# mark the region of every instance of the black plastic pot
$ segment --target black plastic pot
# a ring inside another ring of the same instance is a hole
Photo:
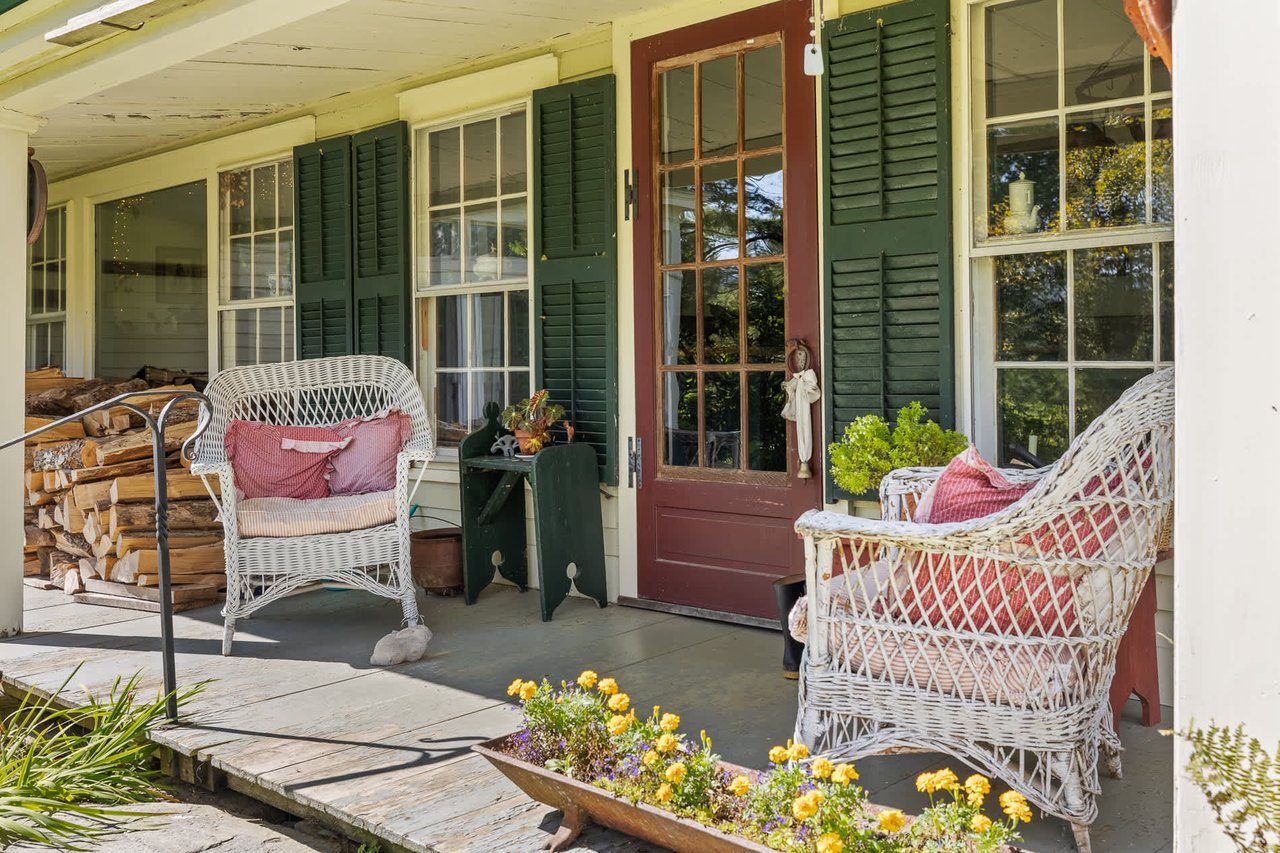
[[[773,582],[783,636],[783,675],[789,679],[798,679],[800,663],[804,649],[804,644],[794,639],[790,634],[788,623],[790,612],[800,597],[805,594],[805,575],[797,574],[779,578]]]

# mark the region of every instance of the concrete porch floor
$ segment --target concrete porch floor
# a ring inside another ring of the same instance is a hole
[[[493,586],[470,608],[459,598],[426,598],[422,608],[435,637],[424,661],[384,670],[367,664],[373,643],[399,620],[398,606],[357,591],[317,591],[278,602],[238,625],[234,658],[220,656],[221,620],[214,607],[175,616],[179,683],[211,682],[185,712],[186,724],[158,731],[155,739],[184,754],[198,756],[226,774],[228,786],[307,817],[372,834],[386,843],[414,851],[531,851],[539,849],[558,823],[558,813],[528,799],[468,749],[472,744],[511,731],[519,720],[504,691],[514,676],[570,679],[585,667],[616,677],[641,710],[657,704],[680,714],[687,733],[705,728],[726,760],[762,767],[769,745],[785,741],[795,723],[796,685],[780,677],[778,633],[624,607],[599,608],[573,596],[560,607],[551,623],[540,623],[536,596]],[[26,590],[26,634],[0,643],[0,676],[6,689],[54,691],[79,666],[68,698],[108,688],[115,677],[143,671],[148,687],[160,685],[159,624],[157,616],[70,602],[62,593]],[[1172,849],[1172,742],[1138,723],[1133,702],[1119,731],[1125,747],[1123,780],[1105,779],[1093,837],[1095,850],[1158,853]],[[864,759],[856,764],[872,800],[913,813],[923,807],[913,779],[923,769],[960,765],[951,758],[923,755]],[[1044,853],[1074,851],[1069,825],[1040,815],[1025,831],[1027,848]],[[573,849],[598,853],[653,850],[633,840],[593,826]]]

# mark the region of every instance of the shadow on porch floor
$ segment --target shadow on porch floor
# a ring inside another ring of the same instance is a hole
[[[157,739],[179,751],[208,759],[228,776],[230,787],[330,823],[355,827],[407,849],[423,851],[535,851],[557,825],[557,813],[530,801],[468,750],[472,744],[512,730],[518,719],[504,692],[513,677],[572,678],[585,667],[616,677],[642,710],[656,703],[681,714],[685,731],[708,730],[725,759],[762,767],[769,745],[785,741],[795,723],[795,684],[780,677],[778,633],[616,606],[601,610],[588,600],[569,598],[551,623],[538,622],[537,599],[508,587],[491,587],[472,608],[457,598],[427,598],[422,609],[436,637],[425,660],[383,671],[367,665],[374,641],[399,620],[398,605],[356,592],[320,591],[285,600],[240,623],[233,658],[220,656],[221,619],[212,607],[176,616],[179,683],[212,682],[187,710],[187,724],[158,733]],[[53,690],[79,665],[75,685],[102,690],[117,675],[144,670],[148,684],[159,685],[158,619],[151,615],[71,603],[60,593],[26,590],[26,635],[0,643],[0,673],[5,685]],[[1172,848],[1172,743],[1136,722],[1136,712],[1126,714],[1120,733],[1125,746],[1125,780],[1105,779],[1093,840],[1098,851],[1161,853]],[[937,756],[866,758],[856,764],[874,801],[916,812],[924,804],[913,783],[918,771],[958,762]],[[1037,819],[1026,831],[1027,847],[1040,853],[1074,850],[1069,826],[1057,819]],[[594,827],[574,850],[615,853],[654,849]]]

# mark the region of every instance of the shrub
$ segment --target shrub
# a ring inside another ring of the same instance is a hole
[[[931,420],[923,420],[927,410],[918,402],[912,402],[898,412],[894,429],[879,415],[868,415],[856,419],[847,426],[841,439],[830,444],[828,448],[833,479],[838,486],[850,493],[858,495],[876,491],[885,475],[896,468],[945,465],[967,448],[969,442],[966,436],[956,431],[946,430]]]

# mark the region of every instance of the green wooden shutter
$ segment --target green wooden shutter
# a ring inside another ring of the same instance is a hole
[[[617,362],[615,144],[614,76],[606,75],[533,92],[534,192],[533,209],[534,313],[538,319],[535,350],[536,386],[548,388],[554,401],[564,404],[580,439],[596,448],[603,482],[617,484]]]
[[[296,344],[297,356],[301,359],[349,354],[352,350],[350,200],[350,137],[341,137],[300,146],[294,149],[293,162],[295,190],[295,276]]]
[[[411,252],[409,197],[409,139],[407,123],[396,122],[356,134],[351,139],[352,228],[355,353],[383,355],[399,359],[411,366]]]
[[[824,235],[825,365],[824,384],[826,435],[834,441],[852,419],[869,413],[890,417],[913,399],[925,404],[933,418],[949,428],[954,422],[951,235],[950,230],[950,102],[947,4],[942,0],[911,0],[842,18],[825,26],[827,72],[823,78]],[[828,497],[851,497],[834,486],[828,475]]]

